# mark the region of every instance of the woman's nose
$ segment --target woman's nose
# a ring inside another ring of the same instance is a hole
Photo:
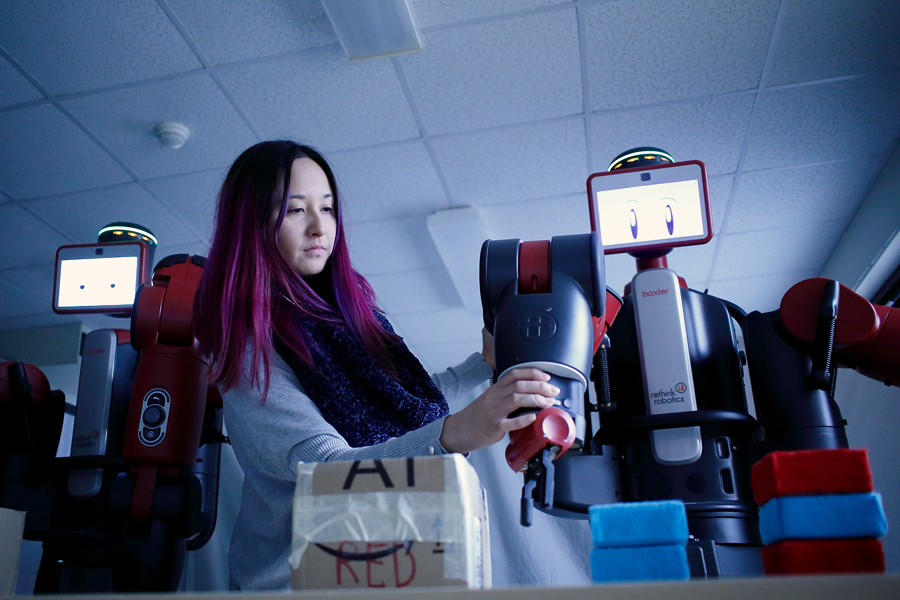
[[[324,234],[323,220],[322,216],[317,213],[312,213],[307,229],[308,234],[312,236],[318,237]]]

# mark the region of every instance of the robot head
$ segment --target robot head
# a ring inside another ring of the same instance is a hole
[[[707,243],[712,236],[712,226],[709,214],[708,189],[704,165],[698,161],[675,162],[672,156],[659,148],[641,147],[623,152],[612,161],[607,172],[594,174],[587,180],[592,231],[601,231],[605,254],[612,254],[626,252],[639,259],[660,259],[674,247]]]
[[[626,151],[617,156],[609,165],[608,172],[620,169],[641,168],[654,165],[663,164],[670,164],[675,162],[672,156],[665,151],[654,147],[638,147]]]
[[[146,227],[137,224],[126,222],[115,222],[107,225],[100,230],[98,234],[98,243],[111,243],[140,242],[147,246],[149,251],[148,265],[153,265],[155,251],[158,241],[152,232]]]

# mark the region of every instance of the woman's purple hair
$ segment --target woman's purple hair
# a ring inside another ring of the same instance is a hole
[[[251,384],[261,388],[265,399],[269,386],[274,335],[278,336],[309,368],[316,369],[303,330],[295,325],[297,318],[346,324],[379,365],[393,376],[395,370],[387,348],[399,339],[383,328],[373,315],[377,308],[372,288],[364,278],[351,267],[343,224],[341,205],[333,171],[318,150],[290,141],[267,141],[256,144],[242,153],[231,167],[219,193],[214,236],[194,304],[196,333],[204,349],[213,358],[211,379],[225,391],[238,385],[244,370],[244,355],[249,343],[251,350],[249,378]],[[337,224],[333,250],[325,270],[330,279],[335,306],[331,305],[294,272],[278,251],[277,236],[286,213],[293,161],[306,156],[322,168],[331,187]],[[262,364],[264,373],[254,366]]]

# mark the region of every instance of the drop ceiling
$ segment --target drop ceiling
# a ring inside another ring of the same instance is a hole
[[[160,239],[157,258],[183,252],[205,255],[210,240],[216,190],[229,164],[244,149],[262,139],[291,138],[319,146],[334,165],[350,222],[349,234],[354,265],[372,282],[382,308],[429,370],[442,369],[480,348],[480,318],[465,306],[425,225],[433,212],[469,206],[479,209],[484,230],[493,238],[542,239],[589,230],[585,181],[623,150],[644,145],[663,147],[679,160],[699,159],[709,166],[715,238],[707,245],[672,252],[668,263],[694,287],[731,300],[749,310],[773,310],[790,284],[819,274],[900,139],[900,6],[895,0],[686,0],[671,2],[640,0],[409,0],[425,41],[421,52],[349,63],[318,0],[91,0],[5,0],[0,6],[0,244],[0,331],[71,321],[50,311],[55,250],[59,245],[94,242],[100,226],[119,220],[147,225]],[[178,151],[163,147],[154,136],[154,127],[165,120],[185,123],[192,135]],[[607,257],[608,284],[620,292],[635,271],[632,258]],[[110,317],[85,317],[87,327],[122,326]]]

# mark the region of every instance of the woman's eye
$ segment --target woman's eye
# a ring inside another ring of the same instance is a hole
[[[297,208],[289,209],[288,211],[289,213],[293,213],[295,214],[299,213],[304,212],[304,209],[300,207],[295,207]]]

